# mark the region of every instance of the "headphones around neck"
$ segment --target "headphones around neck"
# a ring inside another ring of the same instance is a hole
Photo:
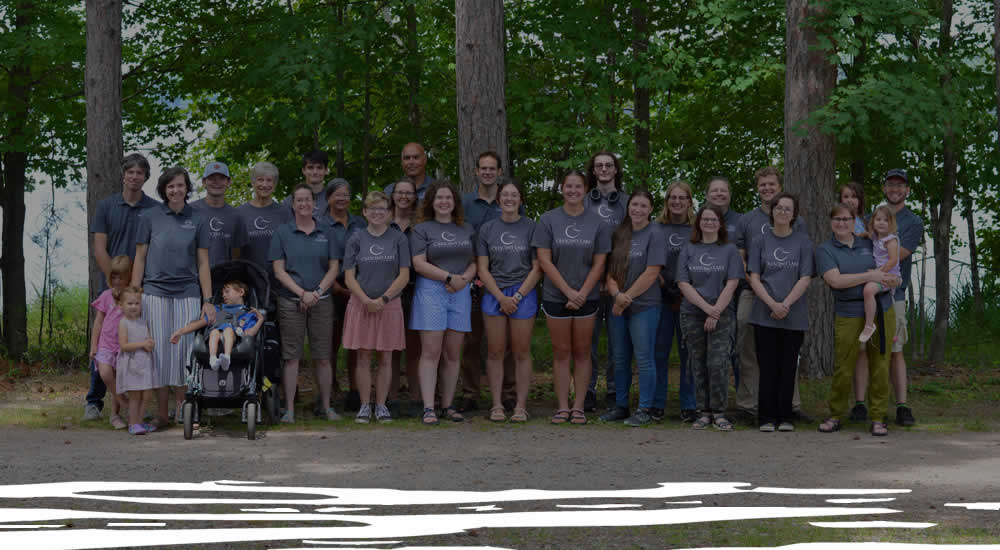
[[[620,194],[616,189],[607,195],[607,202],[612,205],[617,203],[620,198]],[[595,202],[600,202],[602,199],[602,195],[596,187],[590,191],[590,196],[591,200]]]

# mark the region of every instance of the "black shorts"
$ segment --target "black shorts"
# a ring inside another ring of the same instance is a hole
[[[577,310],[566,309],[566,302],[542,300],[541,308],[547,317],[557,319],[579,318],[592,316],[597,313],[599,306],[599,300],[588,300]]]

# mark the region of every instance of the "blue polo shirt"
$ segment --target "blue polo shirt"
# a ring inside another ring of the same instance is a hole
[[[184,298],[201,296],[198,276],[197,249],[208,249],[211,241],[208,226],[209,219],[186,204],[178,214],[165,205],[150,209],[139,217],[139,225],[136,235],[136,243],[148,245],[142,283],[144,293],[154,296]]]
[[[159,206],[162,204],[144,193],[134,206],[125,201],[122,194],[118,193],[100,201],[91,226],[91,233],[99,233],[107,235],[107,252],[111,258],[121,255],[126,255],[134,260],[136,244],[136,235],[139,224],[139,218],[145,210]],[[101,282],[102,290],[106,288],[106,282],[102,277]]]
[[[297,285],[307,291],[315,290],[329,269],[329,261],[333,259],[340,260],[343,254],[343,245],[329,227],[313,218],[316,222],[314,230],[308,234],[298,228],[294,220],[278,227],[275,231],[270,243],[269,261],[285,260],[285,270]],[[284,285],[280,285],[277,292],[283,297],[295,299],[296,295]]]
[[[819,245],[816,250],[815,257],[817,269],[817,275],[821,277],[834,268],[838,269],[841,274],[856,274],[865,272],[876,268],[873,252],[872,240],[866,238],[854,237],[854,243],[849,246],[833,238]],[[852,287],[841,289],[832,289],[835,302],[835,312],[836,316],[851,318],[864,317],[864,302],[863,291],[864,283]],[[883,310],[887,311],[892,305],[892,299],[889,293],[881,293],[877,295],[882,305]]]

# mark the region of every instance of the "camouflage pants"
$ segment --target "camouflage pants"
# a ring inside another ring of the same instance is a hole
[[[688,351],[688,364],[693,373],[697,406],[700,413],[724,414],[728,401],[728,381],[735,326],[734,314],[728,307],[723,313],[714,331],[706,333],[704,326],[706,316],[703,312],[690,313],[682,311],[680,315],[680,323]]]

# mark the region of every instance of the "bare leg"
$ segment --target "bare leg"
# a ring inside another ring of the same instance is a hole
[[[511,351],[516,364],[516,408],[526,408],[526,400],[531,387],[532,375],[531,338],[535,322],[534,318],[528,319],[509,319]]]
[[[314,363],[316,371],[316,378],[318,383],[320,399],[320,406],[324,411],[330,407],[330,402],[333,373],[330,359],[315,359]]]
[[[212,330],[209,335],[209,340],[208,344],[210,357],[218,357],[218,346],[221,334],[219,330]]]
[[[420,371],[421,339],[418,331],[406,329],[406,372],[408,383],[408,390],[411,400],[418,400],[420,389]]]
[[[356,355],[357,359],[357,364],[356,375],[359,388],[369,388],[369,391],[359,390],[360,402],[363,406],[369,403],[370,399],[371,375],[370,369],[372,350],[358,350]]]
[[[438,363],[441,356],[444,336],[444,331],[420,331],[421,351],[419,363],[419,376],[420,392],[425,408],[434,408],[434,393],[437,382]]]
[[[890,381],[893,387],[897,405],[898,404],[907,402],[907,366],[902,352],[892,352],[890,360],[889,373]]]
[[[573,321],[569,319],[559,319],[547,318],[547,325],[549,330],[553,353],[553,374],[554,388],[557,400],[557,408],[561,410],[569,408],[568,402],[570,382],[570,362],[573,356],[572,337]],[[582,387],[586,389],[589,377]]]
[[[866,326],[874,324],[874,322],[876,311],[876,297],[880,289],[879,283],[869,282],[864,285],[863,292],[864,300],[865,322]]]
[[[503,362],[505,353],[508,317],[501,315],[493,316],[484,314],[484,332],[487,338],[487,357],[486,366],[493,408],[502,407],[502,390],[504,374],[504,367]]]
[[[442,351],[444,359],[444,368],[442,372],[442,388],[441,392],[442,402],[442,407],[447,408],[453,404],[453,401],[460,369],[460,356],[465,333],[451,330],[446,330],[444,334],[444,339]]]
[[[282,378],[282,384],[285,395],[285,401],[287,410],[294,412],[294,400],[297,384],[300,359],[289,359],[284,362],[284,368]]]
[[[169,386],[164,386],[155,389],[157,397],[157,416],[160,422],[165,424],[168,420],[168,412]]]
[[[186,385],[182,385],[178,386],[173,386],[176,410],[180,411],[184,401],[185,397],[186,389]]]
[[[115,372],[110,364],[99,363],[98,366],[99,375],[105,384],[112,397],[112,415],[120,415],[121,400],[116,391],[116,383]]]
[[[859,353],[854,373],[854,383],[855,397],[856,401],[864,401],[867,393],[868,379],[868,365],[867,354],[863,353]]]
[[[142,390],[140,391],[132,391],[128,392],[129,396],[129,424],[137,424],[141,423],[146,394],[149,393],[149,390]]]
[[[375,388],[375,396],[376,404],[381,405],[385,405],[390,385],[391,385],[392,367],[392,359],[393,353],[388,351],[383,351],[377,353],[378,359]],[[367,363],[361,363],[362,366]]]
[[[586,392],[591,376],[591,344],[596,316],[582,318],[573,318],[572,323],[572,353],[574,361],[573,379],[574,383],[574,409],[583,409]]]
[[[223,332],[222,335],[224,342],[224,351],[227,356],[231,356],[234,345],[235,339],[235,333],[232,328],[227,327]]]

